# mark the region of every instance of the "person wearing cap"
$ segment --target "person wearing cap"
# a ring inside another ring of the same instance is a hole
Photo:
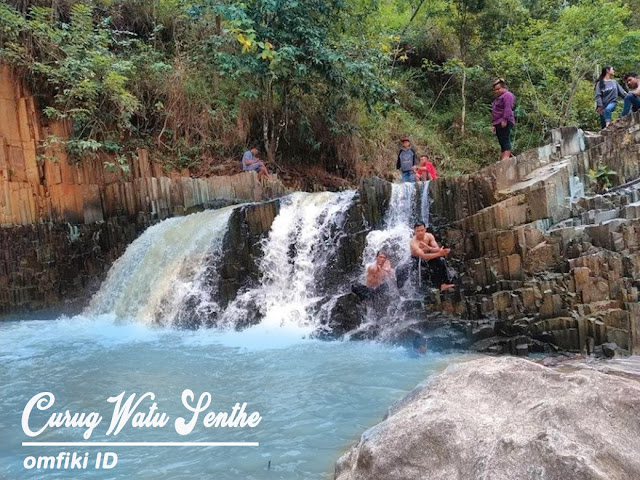
[[[500,161],[510,158],[511,154],[511,133],[515,123],[514,107],[516,98],[506,87],[503,79],[498,79],[493,84],[493,93],[495,98],[491,105],[492,121],[492,129],[498,139],[501,149]]]
[[[402,179],[403,182],[415,182],[415,176],[414,167],[417,162],[417,155],[415,149],[412,147],[408,137],[402,137],[402,146],[398,154],[397,163],[396,168],[401,171]]]
[[[257,147],[253,146],[243,154],[242,161],[242,165],[243,171],[256,171],[259,178],[268,177],[270,175],[268,170],[264,163],[260,160],[255,157],[259,153],[259,149]]]

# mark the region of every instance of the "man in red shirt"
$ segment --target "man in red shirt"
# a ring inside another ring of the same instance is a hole
[[[511,155],[511,132],[515,124],[515,118],[513,110],[515,103],[515,97],[505,86],[504,79],[498,79],[493,84],[493,93],[496,98],[492,103],[491,107],[492,115],[492,129],[497,137],[501,147],[501,153],[500,160],[508,159]]]

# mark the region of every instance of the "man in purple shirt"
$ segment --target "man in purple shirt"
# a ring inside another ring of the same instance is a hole
[[[508,159],[511,155],[511,132],[515,124],[515,119],[513,110],[515,103],[515,97],[505,86],[504,80],[498,79],[493,84],[493,91],[495,98],[491,105],[492,115],[492,129],[497,137],[501,147],[501,152],[500,160]]]

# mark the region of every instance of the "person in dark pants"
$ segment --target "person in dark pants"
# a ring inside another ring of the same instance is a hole
[[[415,149],[412,147],[408,137],[402,137],[402,146],[398,154],[396,168],[401,171],[402,179],[403,182],[415,182],[415,178],[414,167],[417,163],[417,155]]]
[[[596,112],[600,116],[601,124],[601,128],[605,128],[612,122],[612,114],[617,105],[617,97],[625,98],[626,94],[624,90],[614,79],[615,72],[613,66],[605,66],[602,70],[601,74],[596,82],[595,87]]]
[[[493,93],[495,98],[491,105],[492,117],[492,129],[498,139],[501,149],[500,161],[510,158],[512,149],[511,140],[511,133],[515,123],[514,109],[516,98],[506,87],[503,79],[498,79],[493,84]]]
[[[625,97],[623,110],[621,114],[622,117],[629,115],[632,111],[637,112],[640,108],[640,82],[636,73],[629,73],[624,75],[623,79],[629,89],[629,93]]]
[[[426,260],[429,271],[429,276],[432,284],[444,291],[455,287],[450,278],[445,258],[450,253],[450,249],[441,247],[437,242],[432,234],[426,231],[425,223],[419,222],[414,225],[414,235],[410,242],[410,250],[415,269],[420,270],[421,266],[420,264],[421,260]]]

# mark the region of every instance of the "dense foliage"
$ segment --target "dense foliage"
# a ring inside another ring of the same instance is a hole
[[[451,171],[468,171],[495,160],[497,149],[488,121],[492,78],[503,76],[518,98],[516,153],[540,143],[550,128],[571,124],[596,129],[592,85],[602,65],[613,64],[618,72],[640,69],[640,22],[637,0],[506,0],[498,3],[481,0],[155,0],[12,0],[0,4],[0,60],[13,65],[29,82],[46,117],[69,120],[74,132],[66,147],[79,159],[103,150],[122,158],[144,145],[170,165],[198,167],[208,174],[225,158],[236,158],[248,144],[260,144],[268,160],[279,166],[316,164],[353,179],[365,173],[391,171],[399,135],[410,134],[418,148],[431,152],[443,167]]]

